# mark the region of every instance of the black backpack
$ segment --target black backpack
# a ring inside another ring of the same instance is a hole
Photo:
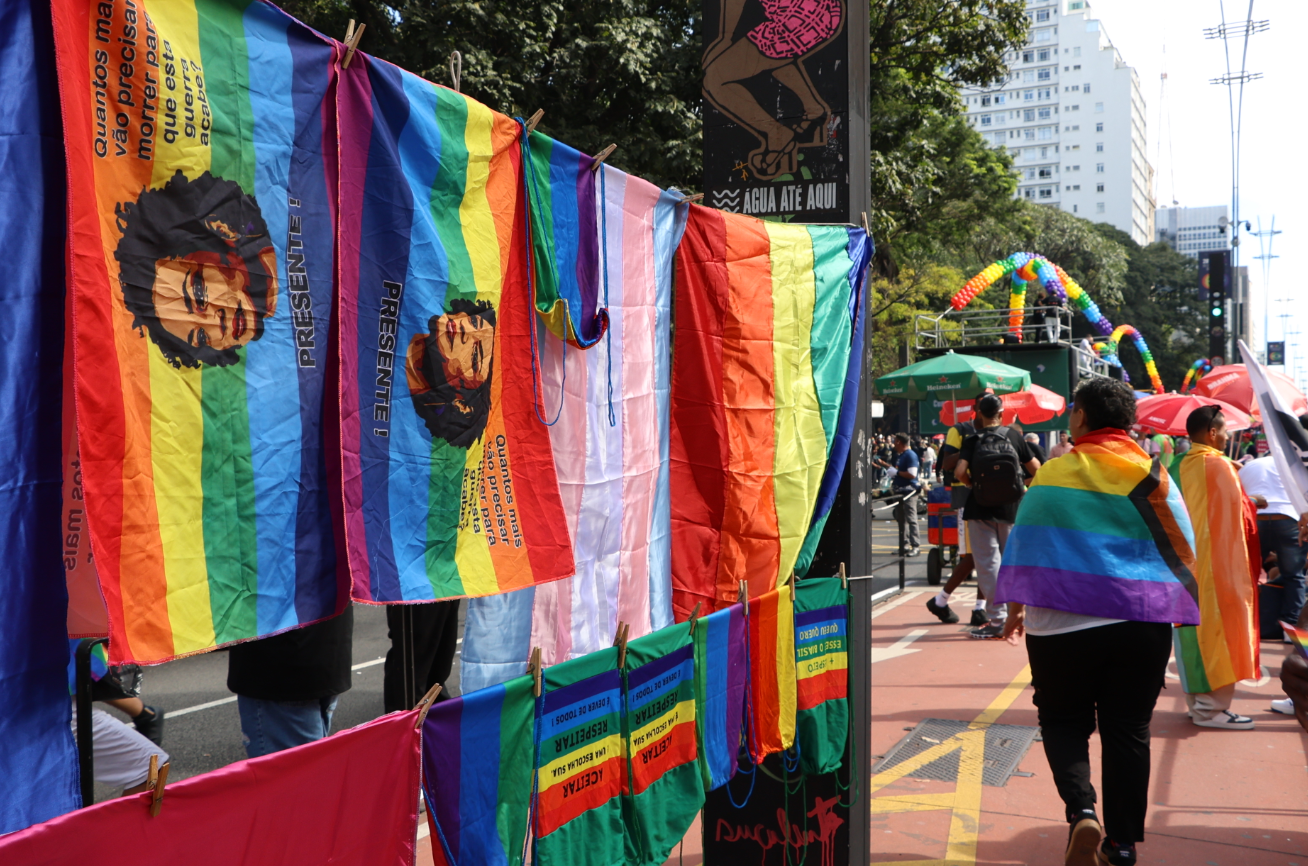
[[[987,428],[978,432],[973,457],[968,468],[972,483],[972,495],[977,503],[985,507],[996,507],[1018,502],[1025,492],[1024,473],[1019,456],[1008,437],[1009,427],[1002,426],[994,428]]]

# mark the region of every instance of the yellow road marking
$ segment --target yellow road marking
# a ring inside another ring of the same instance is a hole
[[[873,776],[870,793],[874,793],[943,756],[961,749],[955,791],[944,793],[895,795],[871,799],[873,814],[884,814],[952,809],[950,828],[945,859],[937,860],[893,861],[894,866],[975,866],[981,806],[985,743],[985,728],[994,723],[1013,703],[1030,682],[1030,669],[1027,665],[969,725],[968,729],[888,770]],[[889,861],[871,866],[893,866]]]

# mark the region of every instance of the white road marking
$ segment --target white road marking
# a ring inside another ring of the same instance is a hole
[[[170,719],[235,702],[237,699],[235,695],[181,709],[164,711],[166,718]],[[363,669],[384,663],[384,656],[375,659],[353,665],[350,671],[359,671]],[[462,643],[462,637],[457,642]]]
[[[902,637],[894,644],[889,647],[872,647],[872,663],[883,661],[915,653],[920,650],[909,647],[913,642],[928,633],[928,629],[915,629]]]

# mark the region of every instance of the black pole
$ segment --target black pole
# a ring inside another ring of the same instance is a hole
[[[849,641],[849,708],[851,715],[850,747],[847,751],[851,759],[850,776],[852,808],[849,813],[849,866],[859,866],[870,861],[871,812],[868,802],[873,761],[871,755],[871,656],[870,627],[874,581],[870,579],[850,580]]]
[[[898,554],[898,585],[901,592],[905,589],[906,579],[906,557],[904,556],[906,536],[907,506],[907,498],[902,498],[898,508],[899,547]]]
[[[91,653],[95,645],[107,643],[107,638],[88,638],[79,642],[75,655],[77,723],[76,737],[78,749],[82,807],[94,804],[93,740],[92,736]]]

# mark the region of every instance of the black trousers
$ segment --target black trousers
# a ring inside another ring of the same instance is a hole
[[[383,693],[385,713],[411,709],[435,683],[445,683],[451,672],[457,645],[459,600],[415,604],[393,605],[387,607],[388,633],[392,644],[385,658]],[[443,690],[438,700],[447,698]]]
[[[1105,803],[1103,813],[1106,836],[1119,843],[1143,841],[1150,774],[1150,721],[1162,686],[1172,645],[1170,624],[1125,622],[1051,636],[1027,635],[1027,647],[1044,747],[1057,789],[1064,802],[1069,821],[1083,809],[1094,809],[1097,795],[1090,779],[1089,739],[1098,724],[1102,747],[1102,781]]]

